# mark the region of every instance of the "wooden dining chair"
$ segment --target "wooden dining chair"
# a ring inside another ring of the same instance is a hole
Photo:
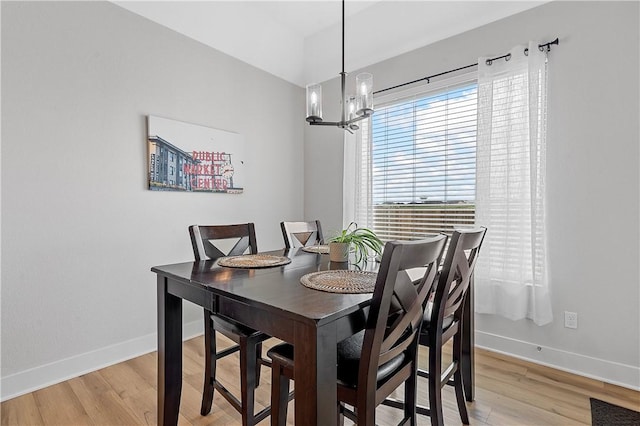
[[[321,225],[319,220],[303,222],[281,222],[281,228],[286,249],[315,245],[324,244]]]
[[[442,234],[426,240],[407,242],[389,242],[385,245],[365,329],[337,345],[338,377],[337,387],[339,423],[346,416],[361,425],[375,425],[375,408],[400,385],[404,384],[405,399],[404,422],[416,425],[416,411],[417,351],[419,330],[423,315],[425,302],[434,282],[447,238]],[[293,345],[283,344],[273,347],[267,354],[272,360],[272,425],[284,425],[286,421],[286,397],[290,379],[294,379],[293,370],[295,359]],[[356,410],[350,411],[344,405],[350,404]]]
[[[464,397],[461,367],[462,353],[462,330],[464,306],[467,301],[472,276],[479,252],[486,232],[486,228],[454,231],[437,284],[434,287],[433,294],[426,306],[418,344],[429,348],[428,371],[419,369],[418,376],[428,378],[429,407],[417,406],[417,414],[430,416],[431,424],[440,426],[444,425],[441,390],[446,384],[454,386],[459,413],[463,424],[469,424],[469,420]],[[442,346],[453,338],[453,350],[451,362],[446,368],[442,368]]]
[[[243,426],[257,424],[271,413],[267,407],[256,415],[254,413],[255,388],[260,384],[260,365],[269,361],[262,361],[262,342],[271,336],[245,326],[231,319],[213,313],[205,309],[204,313],[205,333],[205,376],[201,410],[201,415],[207,415],[211,410],[215,388],[241,414]],[[189,229],[195,260],[200,261],[227,256],[241,255],[247,253],[254,254],[258,252],[254,223],[211,226],[192,225]],[[240,400],[235,396],[216,379],[216,360],[238,351],[240,352],[241,390]],[[221,333],[237,344],[220,351],[216,350],[216,331]],[[212,242],[217,240],[231,240],[236,243],[231,250],[226,254]]]

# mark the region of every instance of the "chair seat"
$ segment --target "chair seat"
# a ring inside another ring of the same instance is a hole
[[[237,342],[237,337],[250,338],[255,338],[259,339],[264,336],[264,340],[270,337],[266,334],[246,326],[231,319],[214,314],[211,315],[215,330],[220,332],[231,338]]]
[[[364,329],[362,331],[338,343],[337,349],[338,367],[337,376],[339,381],[344,385],[351,387],[355,387],[357,383],[360,359],[364,340]],[[294,347],[289,344],[285,343],[274,346],[270,349],[267,354],[273,361],[278,362],[289,368],[293,368],[294,360]],[[377,380],[380,381],[386,378],[398,369],[403,363],[405,355],[401,354],[379,367],[377,374]]]
[[[433,302],[428,302],[425,308],[423,319],[423,323],[420,332],[422,338],[428,337],[429,333],[431,319],[433,307]],[[444,318],[443,319],[443,327],[442,332],[446,331],[454,322],[454,316],[449,316]]]
[[[267,356],[271,358],[272,360],[281,364],[285,367],[289,368],[293,368],[294,364],[294,349],[293,345],[287,343],[283,343],[274,346],[267,352]]]
[[[365,330],[362,331],[338,343],[338,379],[343,384],[354,388],[357,384],[359,370],[359,366],[364,340]],[[405,358],[404,352],[379,367],[377,373],[377,381],[381,381],[393,373],[402,365]]]

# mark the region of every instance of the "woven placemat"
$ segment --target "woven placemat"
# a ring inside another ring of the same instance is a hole
[[[374,289],[377,274],[374,272],[342,270],[332,270],[316,272],[304,275],[300,280],[301,284],[309,288],[334,293],[343,293],[347,294],[360,293],[372,293]]]
[[[292,261],[287,257],[282,256],[264,255],[258,254],[256,255],[244,255],[240,256],[226,257],[219,259],[218,265],[235,268],[248,268],[252,269],[257,268],[264,268],[280,266],[290,263]]]
[[[315,245],[313,246],[306,246],[301,248],[303,251],[313,253],[325,254],[329,254],[329,246],[327,245]]]

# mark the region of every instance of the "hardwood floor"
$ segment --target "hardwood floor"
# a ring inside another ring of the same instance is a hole
[[[591,423],[589,396],[640,411],[640,393],[634,391],[479,349],[476,353],[477,398],[468,405],[471,425],[587,425]],[[156,424],[156,352],[118,364],[3,402],[0,406],[2,425],[135,425]],[[184,342],[183,385],[179,425],[238,425],[241,417],[227,402],[216,393],[212,413],[205,417],[200,416],[203,364],[203,339],[200,337]],[[221,380],[236,392],[239,387],[237,358],[227,357],[220,361],[218,370]],[[461,424],[457,411],[453,390],[447,386],[443,393],[446,425]],[[256,411],[269,404],[270,392],[270,369],[263,368],[261,383],[256,394]],[[377,412],[377,423],[381,425],[397,424],[402,413],[389,407],[380,407]],[[419,401],[427,405],[426,385],[421,378]],[[293,424],[293,401],[289,406],[289,424]],[[420,416],[419,425],[429,425],[429,418]],[[265,349],[276,343],[273,339],[265,342]],[[421,353],[421,366],[426,364],[425,353]],[[221,337],[219,345],[224,346],[230,342]],[[267,418],[259,425],[268,425],[271,419]]]

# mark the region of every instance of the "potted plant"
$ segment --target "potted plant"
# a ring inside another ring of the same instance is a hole
[[[329,239],[330,253],[330,260],[334,262],[347,262],[350,251],[353,250],[355,254],[357,263],[367,256],[368,251],[371,250],[377,254],[381,254],[383,245],[382,241],[378,238],[374,232],[366,228],[359,228],[355,222],[351,222],[348,227],[342,230],[341,233]]]

